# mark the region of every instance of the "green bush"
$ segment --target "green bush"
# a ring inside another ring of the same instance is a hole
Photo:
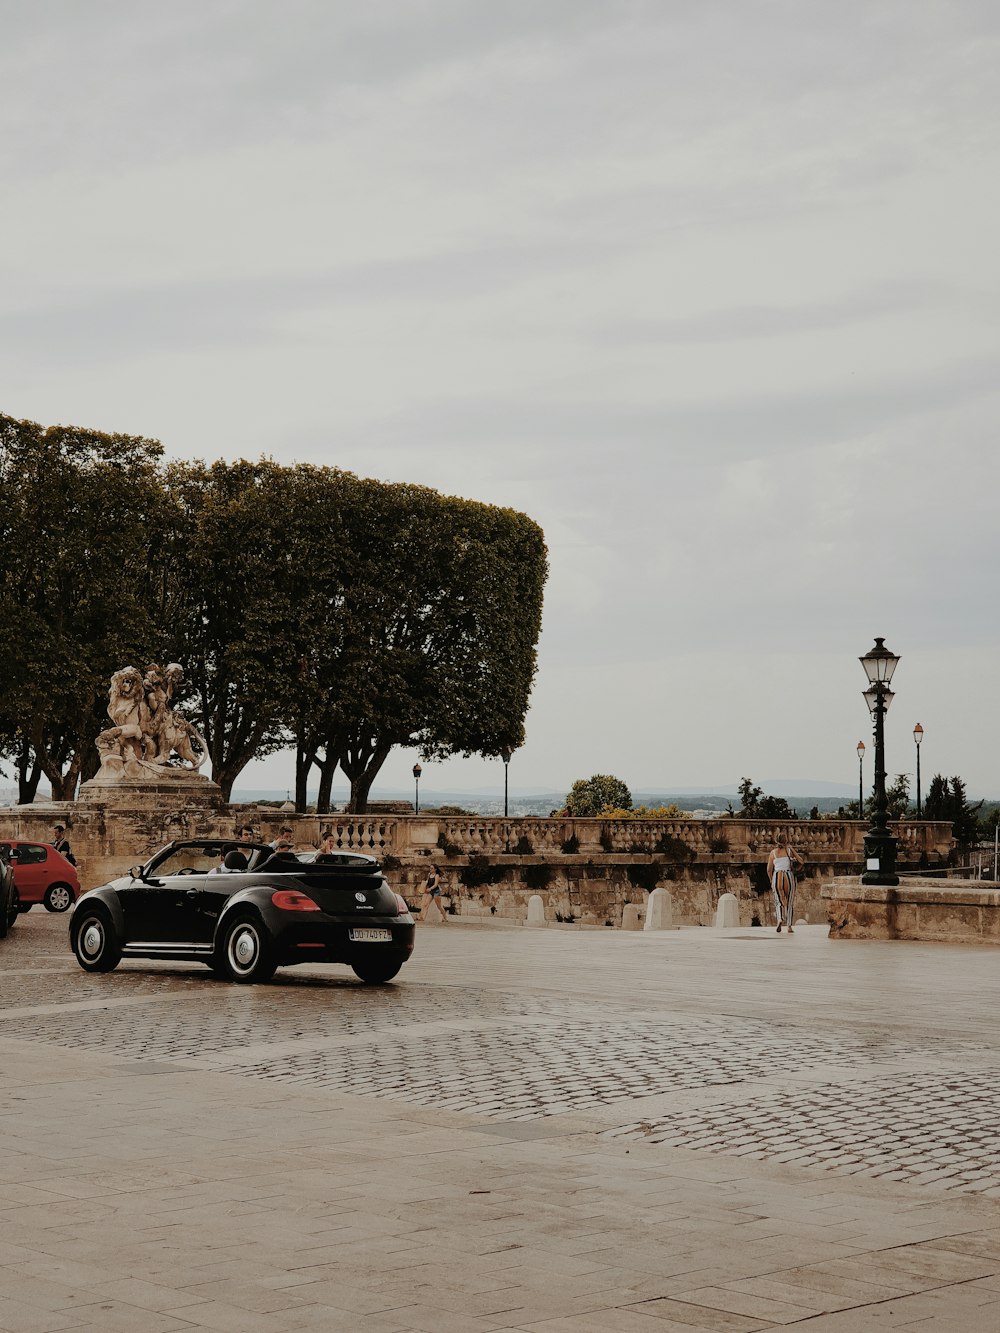
[[[630,883],[634,886],[651,892],[663,877],[663,869],[659,862],[654,862],[630,864],[627,868],[627,873]]]
[[[461,855],[462,850],[460,846],[448,840],[444,833],[440,833],[437,839],[437,846],[447,858],[455,857]]]
[[[483,854],[471,854],[468,865],[459,869],[458,873],[460,882],[467,888],[475,888],[500,882],[504,877],[504,868],[494,864]]]
[[[546,864],[525,866],[523,872],[523,877],[526,887],[535,890],[540,890],[548,887],[553,875],[552,867]]]
[[[532,855],[535,852],[533,846],[527,836],[522,834],[513,850],[514,854],[522,856]]]
[[[671,861],[678,863],[694,858],[695,854],[684,841],[671,835],[663,835],[656,843],[653,849],[655,853],[666,856]]]
[[[568,855],[574,855],[578,853],[579,849],[579,839],[577,835],[573,834],[561,843],[561,852]]]

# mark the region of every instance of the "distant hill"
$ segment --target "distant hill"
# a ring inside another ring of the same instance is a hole
[[[675,804],[683,810],[708,814],[724,814],[729,806],[738,807],[737,787],[637,789],[632,792],[634,804],[655,808]],[[806,816],[814,805],[823,813],[833,813],[848,800],[855,798],[857,789],[835,783],[777,781],[760,783],[766,794],[784,797],[798,814]],[[473,791],[435,790],[422,787],[420,794],[421,811],[428,811],[441,806],[454,806],[475,814],[497,816],[503,813],[503,788]],[[510,791],[508,807],[511,816],[546,816],[562,807],[566,791],[543,791],[517,788]],[[285,802],[288,792],[278,789],[235,789],[232,799],[235,804],[254,804],[258,802]],[[413,790],[375,788],[371,794],[372,801],[413,802]],[[343,808],[350,793],[345,787],[333,792],[333,806]],[[316,790],[309,793],[309,804],[315,803]]]

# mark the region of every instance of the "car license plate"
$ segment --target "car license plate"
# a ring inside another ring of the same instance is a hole
[[[368,927],[350,928],[349,935],[350,940],[356,942],[388,942],[392,940],[392,932],[388,928]]]

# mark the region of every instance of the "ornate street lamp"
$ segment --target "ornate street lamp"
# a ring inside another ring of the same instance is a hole
[[[913,735],[916,747],[916,814],[918,819],[922,818],[921,791],[920,748],[924,733],[922,725],[918,722],[914,728]]]
[[[865,746],[863,741],[859,741],[857,748],[857,753],[859,761],[859,819],[864,819],[863,775],[863,761],[865,750]]]
[[[874,720],[875,765],[874,806],[871,827],[864,840],[865,868],[861,882],[876,885],[896,885],[900,881],[895,873],[896,841],[889,832],[884,745],[884,718],[894,696],[889,685],[899,658],[884,646],[884,638],[876,637],[875,647],[859,659],[870,683],[864,697]]]
[[[412,772],[415,783],[415,814],[419,815],[419,782],[422,772],[422,768],[418,761],[413,767]]]
[[[508,773],[510,760],[512,756],[512,750],[509,746],[501,750],[500,755],[504,764],[504,819],[508,818]]]

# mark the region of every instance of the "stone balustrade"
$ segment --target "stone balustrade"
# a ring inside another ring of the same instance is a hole
[[[342,847],[368,850],[379,847],[398,857],[437,849],[453,856],[557,856],[569,853],[575,839],[576,853],[590,858],[610,854],[651,856],[678,863],[689,861],[717,863],[756,861],[766,857],[779,830],[783,830],[806,861],[828,865],[859,863],[863,856],[863,840],[868,826],[858,821],[836,820],[759,821],[738,819],[613,820],[558,818],[544,819],[430,815],[366,821],[335,817],[329,821]],[[926,821],[899,821],[891,826],[899,842],[900,861],[917,862],[923,854],[932,865],[946,863],[952,845],[951,824]]]

